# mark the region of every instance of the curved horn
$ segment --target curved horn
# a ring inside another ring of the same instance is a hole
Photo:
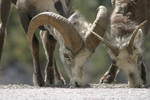
[[[128,47],[129,52],[131,52],[133,50],[133,46],[135,38],[138,32],[138,30],[146,24],[147,20],[146,20],[138,26],[134,31],[132,34],[133,34],[129,42]]]
[[[106,18],[108,18],[107,9],[106,7],[102,6],[100,6],[97,11],[96,18],[90,29],[87,31],[86,36],[87,34],[86,38],[86,42],[88,49],[89,49],[94,52],[100,41],[96,36],[91,33],[91,31],[93,31],[99,34],[102,38],[107,28],[108,19]]]
[[[111,45],[107,42],[100,36],[96,33],[92,31],[91,31],[97,38],[109,48],[116,56],[119,54],[118,49]]]
[[[69,21],[65,18],[59,15],[52,12],[44,12],[42,13],[41,13],[34,17],[31,21],[28,28],[28,41],[31,45],[33,39],[34,33],[37,28],[42,25],[49,25],[53,27],[59,31],[63,38],[65,42],[66,47],[67,47],[74,53],[75,53],[81,48],[83,44],[83,40],[82,39],[77,31]]]

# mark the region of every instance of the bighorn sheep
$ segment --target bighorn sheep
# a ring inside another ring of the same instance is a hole
[[[0,43],[3,44],[5,34],[4,34],[7,23],[8,16],[10,11],[11,5],[10,1],[18,7],[19,12],[21,21],[23,26],[26,33],[28,33],[28,40],[30,49],[32,54],[34,66],[34,71],[33,75],[34,85],[41,86],[43,86],[49,84],[63,84],[63,80],[57,69],[56,63],[54,58],[53,55],[56,43],[58,41],[60,45],[60,57],[66,69],[70,79],[70,85],[80,87],[80,86],[84,86],[84,73],[83,71],[84,67],[83,67],[88,58],[93,54],[100,41],[92,34],[90,30],[99,33],[100,36],[103,36],[106,30],[107,26],[107,10],[104,6],[99,7],[98,11],[97,12],[97,16],[94,22],[90,27],[87,22],[83,20],[83,19],[77,12],[72,15],[67,19],[65,18],[67,15],[69,11],[67,7],[67,5],[69,5],[70,0],[17,0],[19,1],[13,0],[2,0],[1,10],[2,14],[1,13],[2,17],[1,38]],[[38,27],[44,31],[41,32],[41,36],[44,46],[46,55],[48,62],[45,71],[46,75],[45,76],[45,83],[44,81],[41,74],[39,60],[39,44],[34,32]],[[29,23],[31,19],[31,23],[29,25]],[[0,49],[2,52],[2,46]]]
[[[144,51],[141,46],[142,46],[143,41],[147,34],[149,29],[148,30],[150,23],[150,17],[149,13],[150,9],[149,8],[150,0],[111,0],[114,7],[113,14],[112,12],[111,19],[111,34],[107,37],[109,42],[105,41],[104,39],[93,32],[106,46],[110,49],[109,54],[112,59],[113,60],[111,65],[107,72],[104,74],[100,81],[103,83],[111,83],[114,81],[119,70],[118,68],[122,68],[125,73],[128,79],[128,83],[130,87],[142,87],[145,83],[146,85],[146,70],[145,66],[143,62],[143,53]]]

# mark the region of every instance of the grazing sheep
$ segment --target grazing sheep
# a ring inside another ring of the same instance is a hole
[[[123,69],[128,79],[128,83],[130,87],[141,87],[146,84],[146,68],[143,61],[143,54],[144,50],[142,49],[142,45],[143,41],[147,34],[149,30],[150,22],[150,17],[149,13],[150,9],[149,8],[150,4],[150,0],[112,0],[112,4],[114,8],[114,9],[112,13],[110,21],[111,21],[111,34],[107,36],[109,42],[107,42],[102,38],[95,33],[93,32],[105,45],[110,49],[109,54],[112,59],[112,63],[110,67],[106,73],[105,73],[101,79],[101,83],[111,83],[114,81],[119,70],[119,68]]]

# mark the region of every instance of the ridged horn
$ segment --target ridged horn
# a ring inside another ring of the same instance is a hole
[[[42,13],[41,13],[36,16],[30,21],[28,29],[28,40],[29,44],[31,44],[33,39],[34,33],[37,28],[42,25],[49,25],[53,27],[57,30],[59,31],[63,38],[65,42],[66,47],[70,49],[73,53],[75,53],[81,48],[83,44],[83,40],[82,39],[77,31],[69,21],[65,18],[59,15],[52,12],[44,12]]]
[[[103,6],[100,6],[97,10],[96,18],[91,27],[87,32],[86,35],[87,35],[86,38],[86,44],[89,50],[93,51],[93,53],[98,45],[99,45],[100,41],[95,35],[93,35],[91,31],[98,33],[98,36],[99,34],[102,38],[103,37],[107,28],[108,18],[107,8]]]
[[[132,52],[133,48],[134,41],[139,29],[145,25],[147,21],[146,19],[145,21],[140,24],[134,31],[132,34],[133,34],[129,42],[128,47],[128,51],[131,52]]]

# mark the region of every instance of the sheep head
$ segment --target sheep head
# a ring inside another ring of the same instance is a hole
[[[109,42],[105,41],[102,37],[98,35],[94,32],[92,33],[96,36],[108,47],[110,51],[109,52],[110,57],[115,61],[116,61],[116,65],[124,71],[128,78],[128,83],[130,87],[142,87],[143,83],[142,79],[140,77],[140,67],[143,56],[143,49],[141,47],[143,40],[144,35],[143,34],[141,27],[147,22],[145,21],[139,25],[134,31],[131,35],[123,37],[119,37],[114,35],[109,35],[108,38]]]

